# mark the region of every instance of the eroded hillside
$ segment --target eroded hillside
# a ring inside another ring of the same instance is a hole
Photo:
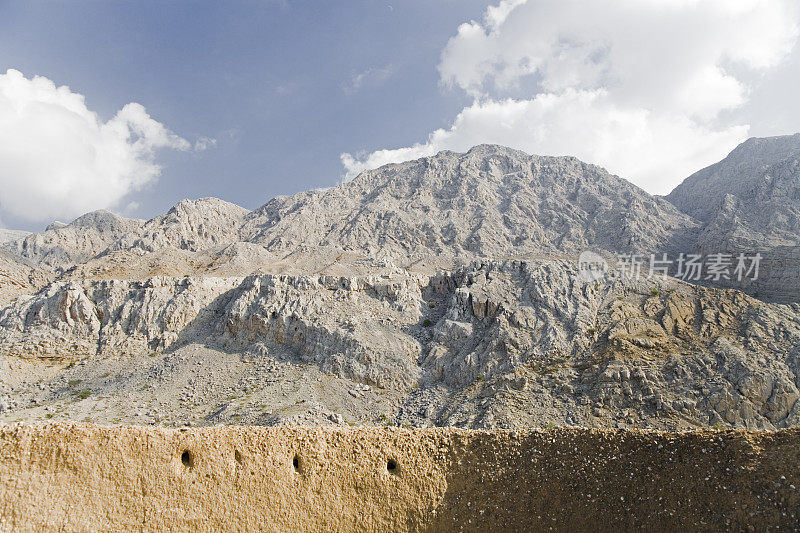
[[[126,423],[201,424],[367,423],[514,428],[559,425],[677,429],[714,426],[771,429],[800,425],[800,274],[798,248],[791,239],[799,206],[796,137],[748,141],[722,162],[691,177],[667,199],[652,196],[622,179],[570,157],[539,157],[497,146],[479,146],[462,155],[451,152],[370,171],[334,188],[275,198],[254,212],[214,198],[181,202],[165,214],[143,222],[99,211],[0,245],[0,350],[3,356],[0,420],[63,419]],[[579,271],[578,253],[594,249],[611,270],[619,271],[622,259],[614,254],[762,253],[759,279],[697,277],[692,283],[657,275],[586,277]],[[770,218],[750,208],[759,199],[769,200]],[[727,174],[733,176],[729,193],[723,191]]]

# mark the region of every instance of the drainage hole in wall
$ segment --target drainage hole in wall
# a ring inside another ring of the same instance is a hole
[[[240,465],[242,464],[243,460],[241,453],[237,450],[234,450],[234,457],[236,462]]]
[[[298,455],[295,455],[292,461],[292,464],[295,470],[298,471],[300,470],[300,460]]]
[[[387,462],[387,470],[391,473],[396,473],[397,471],[397,463],[395,459],[390,458]]]
[[[181,461],[183,465],[187,468],[193,468],[194,464],[194,458],[192,453],[188,450],[184,450],[181,455]]]

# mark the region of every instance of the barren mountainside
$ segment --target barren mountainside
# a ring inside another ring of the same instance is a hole
[[[435,156],[366,171],[351,182],[330,189],[277,198],[250,214],[241,230],[243,240],[261,243],[273,250],[293,250],[299,246],[336,248],[373,254],[384,248],[404,257],[436,256],[479,257],[493,258],[534,252],[575,253],[588,247],[621,251],[643,250],[650,247],[672,248],[691,239],[697,224],[662,199],[653,197],[625,180],[571,157],[538,157],[499,146],[481,145],[464,154],[443,151]]]
[[[666,198],[654,197],[622,179],[571,157],[535,157],[505,147],[481,145],[464,154],[450,152],[372,170],[336,187],[275,198],[254,212],[214,198],[181,202],[165,214],[146,221],[126,219],[101,210],[1,246],[0,261],[0,354],[2,358],[0,421],[60,418],[108,423],[397,424],[519,428],[551,424],[672,429],[723,426],[770,429],[800,425],[800,301],[792,254],[797,254],[797,137],[749,140],[722,162],[691,177]],[[611,257],[615,251],[640,254],[747,250],[756,241],[764,256],[765,281],[733,288],[700,286],[672,278],[587,280],[578,273],[577,255],[588,248]],[[769,217],[753,205],[769,206]]]

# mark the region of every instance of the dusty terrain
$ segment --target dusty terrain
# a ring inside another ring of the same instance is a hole
[[[355,429],[233,427],[175,430],[136,427],[116,428],[81,425],[0,427],[0,529],[18,531],[83,531],[87,530],[284,531],[468,531],[773,530],[796,529],[800,523],[800,429],[771,432],[707,432],[668,434],[655,432],[561,429],[517,432],[444,429],[359,428]]]
[[[740,292],[694,286],[671,279],[584,282],[568,260],[484,262],[433,277],[399,270],[378,276],[353,277],[262,275],[243,278],[153,278],[145,282],[97,281],[55,283],[34,297],[21,299],[0,314],[0,347],[4,352],[4,420],[64,420],[172,425],[317,423],[512,428],[576,425],[592,427],[632,427],[676,430],[714,426],[771,430],[800,424],[800,395],[796,380],[800,340],[800,306],[761,302]]]
[[[226,424],[361,424],[523,429],[532,427],[569,426],[678,430],[710,427],[772,430],[800,425],[800,291],[800,252],[797,217],[800,212],[799,136],[748,140],[723,161],[690,177],[667,198],[653,197],[623,179],[569,157],[539,157],[497,146],[479,146],[462,155],[451,152],[370,171],[339,187],[276,198],[253,212],[215,198],[182,201],[168,212],[145,222],[98,211],[0,245],[0,422],[61,420],[172,426]],[[657,273],[586,280],[578,270],[578,252],[594,249],[618,272],[616,253],[759,252],[764,256],[758,280],[683,280]],[[751,207],[759,202],[769,206],[769,217]]]

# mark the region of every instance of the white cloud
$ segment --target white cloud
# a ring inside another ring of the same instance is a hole
[[[203,136],[200,136],[194,145],[194,150],[199,152],[200,151],[204,151],[208,149],[216,147],[217,141],[216,139]]]
[[[726,123],[727,112],[746,105],[750,91],[748,80],[782,64],[797,41],[800,5],[793,0],[506,0],[488,8],[483,21],[462,24],[443,50],[439,70],[443,85],[465,91],[475,99],[447,128],[433,132],[425,142],[396,150],[382,150],[360,157],[341,155],[348,177],[376,165],[432,154],[444,149],[463,150],[480,143],[497,143],[539,154],[570,154],[604,166],[654,193],[665,193],[691,172],[719,159],[748,136],[748,123]]]
[[[155,150],[162,148],[190,150],[190,144],[150,117],[142,105],[135,103],[126,104],[110,121],[102,122],[85,104],[84,97],[65,86],[58,87],[49,79],[37,76],[27,79],[18,71],[12,69],[0,75],[0,208],[5,214],[31,221],[49,221],[55,218],[69,219],[91,210],[115,207],[128,194],[155,180],[160,174],[161,168],[155,161]]]
[[[343,93],[350,95],[354,94],[361,90],[366,84],[375,85],[379,85],[394,75],[396,68],[392,65],[388,65],[378,68],[373,67],[365,70],[353,76],[348,83],[342,86]]]

